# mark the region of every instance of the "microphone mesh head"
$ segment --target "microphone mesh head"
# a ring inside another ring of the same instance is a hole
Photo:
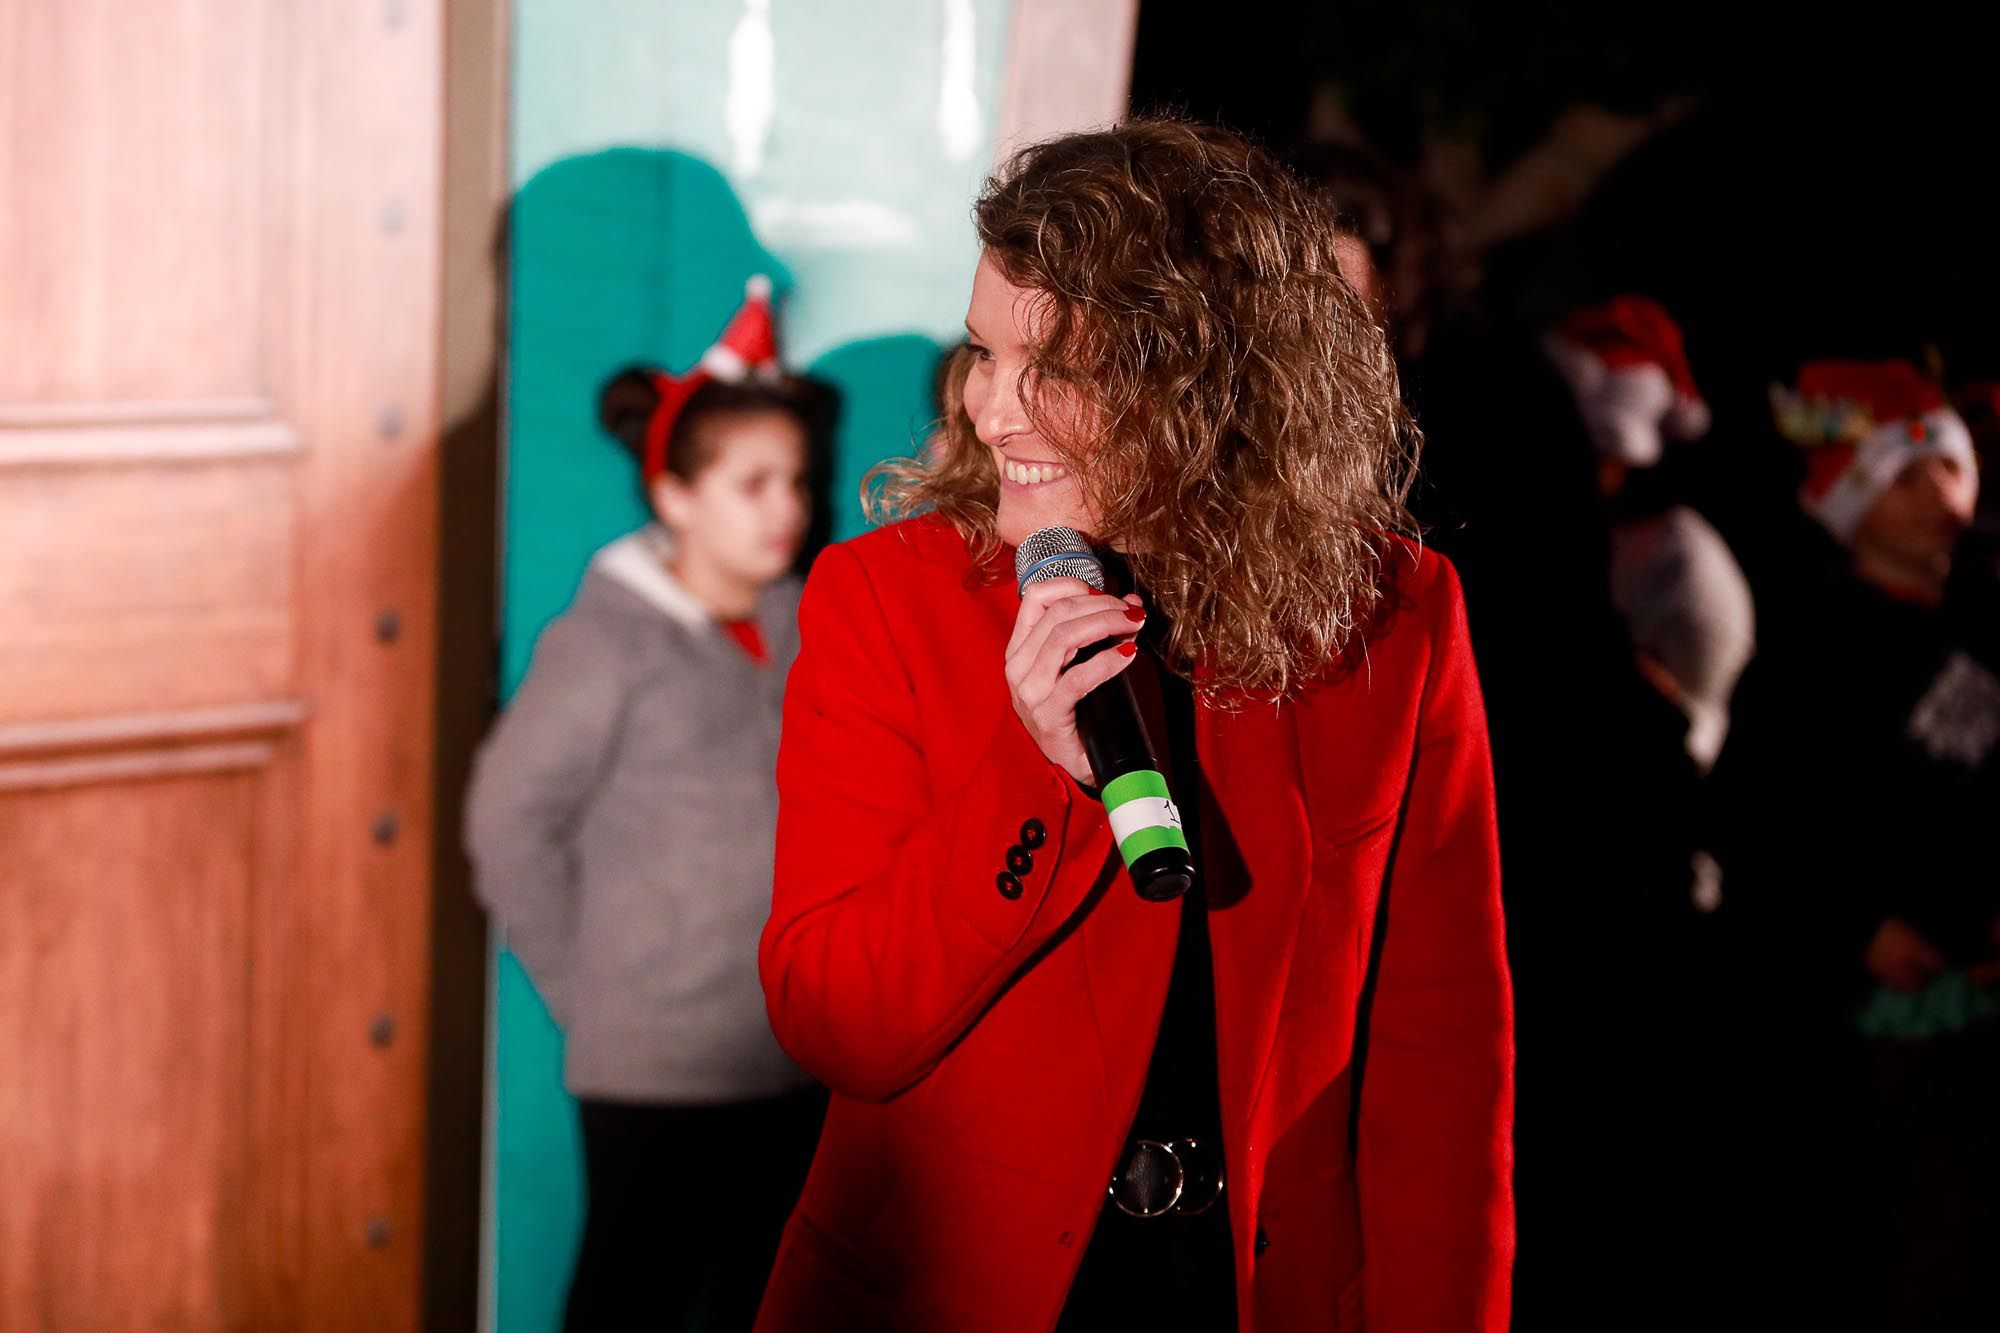
[[[1074,578],[1101,592],[1106,588],[1103,569],[1087,540],[1075,530],[1064,526],[1050,526],[1035,531],[1018,545],[1016,557],[1017,590],[1024,591],[1029,584],[1057,578]]]

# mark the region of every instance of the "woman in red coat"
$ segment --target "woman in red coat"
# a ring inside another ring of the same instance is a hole
[[[1413,441],[1381,334],[1335,268],[1335,222],[1311,193],[1233,135],[1188,124],[1137,122],[1027,148],[987,188],[976,209],[983,251],[937,447],[883,470],[874,498],[900,521],[823,553],[806,588],[782,734],[775,901],[760,952],[769,1013],[784,1048],[835,1092],[816,1161],[771,1276],[758,1328],[1043,1333],[1050,1329],[1473,1330],[1505,1327],[1511,1253],[1511,1026],[1485,726],[1455,573],[1401,537]],[[1166,904],[1134,894],[1074,722],[1076,700],[1121,672],[1134,687],[1200,869],[1198,890]],[[1011,548],[1052,523],[1087,531],[1134,590],[1122,598],[1061,578],[1015,593]]]

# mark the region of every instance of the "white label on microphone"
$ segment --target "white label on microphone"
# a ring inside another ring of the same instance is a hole
[[[1155,797],[1140,797],[1126,802],[1108,812],[1114,836],[1121,843],[1134,832],[1145,828],[1158,827],[1182,830],[1182,821],[1178,809],[1170,799]]]

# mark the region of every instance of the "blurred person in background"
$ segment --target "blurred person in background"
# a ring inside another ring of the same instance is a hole
[[[1597,458],[1596,476],[1610,519],[1612,599],[1630,631],[1643,674],[1688,717],[1687,748],[1699,771],[1711,769],[1727,733],[1729,700],[1754,648],[1754,611],[1749,586],[1723,538],[1698,511],[1655,483],[1670,442],[1693,442],[1707,433],[1711,416],[1689,370],[1679,327],[1662,307],[1644,297],[1627,295],[1568,314],[1544,339],[1544,348],[1569,385]],[[1719,884],[1704,866],[1692,893],[1707,908],[1719,903]]]
[[[1958,560],[1980,486],[1969,433],[1935,386],[1907,362],[1813,361],[1773,397],[1779,427],[1807,459],[1800,503],[1829,536],[1822,579],[1742,679],[1731,735],[1715,775],[1726,820],[1718,835],[1732,903],[1753,925],[1742,1019],[1756,1031],[1758,1060],[1746,1066],[1743,1105],[1761,1112],[1745,1129],[1743,1183],[1753,1244],[1783,1234],[1806,1268],[1770,1272],[1776,1306],[1825,1329],[1964,1330],[2000,1327],[2000,882],[2000,596],[1990,563]]]
[[[753,283],[751,297],[694,373],[680,377],[629,369],[606,385],[600,411],[606,427],[635,453],[654,522],[599,551],[572,606],[542,634],[527,676],[478,757],[466,821],[478,889],[566,1035],[566,1083],[580,1103],[588,1208],[565,1318],[569,1330],[678,1329],[709,1283],[719,1330],[749,1328],[779,1234],[808,1166],[825,1098],[775,1042],[756,977],[756,937],[768,910],[777,799],[774,775],[784,679],[797,650],[798,557],[809,526],[813,446],[826,427],[827,397],[810,383],[778,375],[766,285]]]
[[[1731,696],[1755,648],[1752,592],[1726,541],[1687,499],[1687,487],[1672,465],[1709,432],[1711,413],[1691,374],[1679,326],[1660,304],[1633,293],[1571,311],[1542,337],[1542,348],[1567,385],[1594,455],[1594,474],[1608,536],[1609,596],[1626,629],[1639,675],[1681,713],[1686,759],[1659,753],[1649,760],[1660,780],[1640,817],[1651,822],[1656,856],[1628,906],[1630,927],[1618,955],[1628,1093],[1620,1118],[1624,1156],[1655,1184],[1643,1212],[1620,1241],[1642,1260],[1625,1271],[1666,1284],[1662,1327],[1710,1317],[1735,1261],[1729,1245],[1730,1137],[1727,1114],[1739,1049],[1726,983],[1731,919],[1720,915],[1725,890],[1719,866],[1708,850],[1700,775],[1711,771],[1727,735]],[[1665,736],[1647,731],[1625,740],[1661,745]],[[1669,880],[1673,857],[1681,857],[1679,882]]]
[[[1982,376],[1960,386],[1952,395],[1954,407],[1965,421],[1972,435],[1975,456],[1983,476],[2000,460],[2000,379]],[[1975,514],[1955,561],[1958,565],[1983,563],[2000,578],[2000,497],[1999,488],[1982,488]]]
[[[1432,264],[1436,248],[1434,221],[1422,190],[1386,159],[1359,143],[1325,141],[1302,144],[1287,154],[1287,165],[1324,194],[1346,232],[1337,244],[1342,272],[1370,306],[1400,362],[1421,355],[1429,329]]]

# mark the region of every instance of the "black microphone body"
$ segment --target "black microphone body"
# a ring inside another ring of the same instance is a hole
[[[1129,680],[1122,673],[1082,697],[1075,708],[1076,726],[1136,892],[1149,901],[1172,901],[1193,888],[1196,873],[1180,819],[1141,717]],[[1072,576],[1103,592],[1106,585],[1103,567],[1086,540],[1072,529],[1052,526],[1033,533],[1017,550],[1016,570],[1020,588],[1051,578]],[[1114,646],[1116,639],[1107,639],[1080,650],[1070,664],[1071,668]]]

